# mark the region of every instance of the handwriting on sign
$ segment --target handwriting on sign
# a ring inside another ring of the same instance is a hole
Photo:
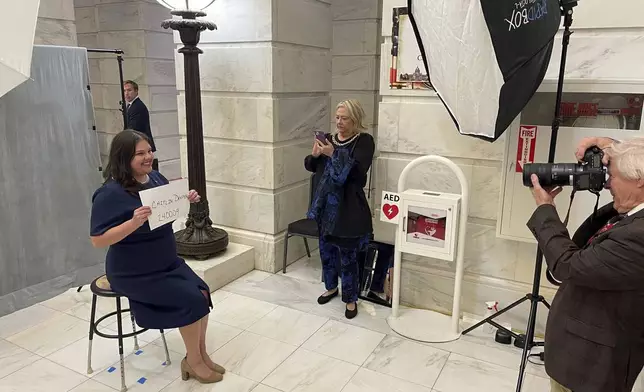
[[[179,216],[180,209],[176,207],[176,209],[165,211],[161,213],[158,214],[158,220],[161,224],[168,221],[172,221],[176,220]]]
[[[169,206],[184,199],[187,200],[188,198],[187,194],[173,194],[170,198],[161,200],[154,200],[152,203],[151,207],[154,209],[158,207],[165,206]]]

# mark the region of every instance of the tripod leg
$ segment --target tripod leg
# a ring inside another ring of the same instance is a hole
[[[527,365],[527,361],[530,354],[531,349],[535,345],[533,341],[534,335],[534,329],[535,329],[538,301],[531,301],[531,305],[528,322],[528,327],[526,333],[526,337],[523,349],[522,355],[522,359],[519,372],[519,375],[516,392],[520,392],[521,390],[524,379],[525,369]]]
[[[507,307],[497,312],[493,315],[483,320],[462,332],[462,335],[464,335],[479,327],[501,315],[529,299],[530,297],[526,296],[516,301]],[[492,324],[496,327],[504,330],[512,335],[516,338],[518,336],[512,332],[501,326]]]
[[[549,309],[550,309],[551,305],[545,300],[546,299],[542,297],[538,300],[542,303]]]

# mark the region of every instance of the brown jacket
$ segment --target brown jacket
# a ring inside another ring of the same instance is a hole
[[[610,205],[604,207],[600,216],[583,224],[575,237],[577,244],[572,240],[553,206],[545,205],[537,208],[527,225],[537,239],[549,269],[557,280],[562,282],[554,298],[547,322],[545,342],[545,364],[547,373],[556,381],[575,392],[629,392],[644,364],[644,210],[623,219],[609,230],[597,236],[589,246],[586,242],[615,212]]]

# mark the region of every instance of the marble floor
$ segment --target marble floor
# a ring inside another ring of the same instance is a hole
[[[134,350],[133,339],[126,340],[126,381],[130,391],[311,392],[431,392],[514,392],[520,358],[520,350],[510,346],[499,345],[482,332],[445,344],[423,344],[397,336],[386,324],[389,309],[361,301],[358,316],[352,320],[344,319],[344,306],[338,298],[324,306],[317,305],[316,298],[324,290],[320,280],[319,260],[303,259],[291,266],[286,275],[254,271],[212,294],[214,308],[210,316],[206,343],[214,359],[229,370],[221,383],[206,385],[180,380],[179,363],[185,352],[178,330],[168,331],[166,335],[172,362],[167,366],[159,331],[148,331],[140,336],[140,350]],[[86,374],[88,318],[91,295],[86,287],[79,293],[74,289],[48,301],[0,318],[0,391],[7,392],[111,392],[120,390],[117,341],[95,337],[92,359],[93,374]],[[542,365],[530,364],[527,370],[523,392],[548,392],[550,386]],[[114,308],[113,300],[98,298],[98,313],[106,314]],[[108,321],[103,329],[115,331],[115,324]]]

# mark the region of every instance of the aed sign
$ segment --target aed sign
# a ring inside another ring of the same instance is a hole
[[[384,191],[382,192],[380,220],[384,222],[392,223],[396,224],[399,223],[400,209],[400,201],[401,199],[399,194],[392,192]]]

